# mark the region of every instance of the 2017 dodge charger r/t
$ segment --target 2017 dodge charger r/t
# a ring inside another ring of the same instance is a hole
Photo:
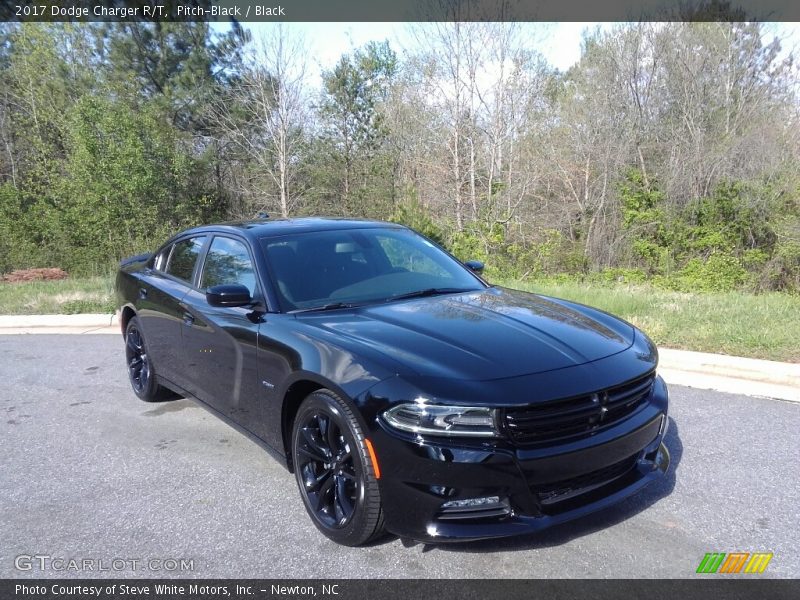
[[[387,531],[403,537],[430,542],[480,539],[528,533],[598,510],[632,494],[667,470],[670,457],[662,442],[667,424],[668,389],[656,372],[657,350],[648,338],[633,326],[599,310],[558,299],[492,286],[480,277],[480,262],[461,263],[429,240],[401,225],[369,221],[310,218],[228,223],[199,227],[177,234],[154,253],[123,260],[116,282],[130,383],[137,397],[151,402],[176,394],[192,397],[263,446],[295,474],[302,501],[318,530],[343,545],[363,544]]]

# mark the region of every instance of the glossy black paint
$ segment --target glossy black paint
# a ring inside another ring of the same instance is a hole
[[[252,299],[248,288],[242,285],[236,284],[224,284],[211,287],[206,290],[206,300],[209,305],[213,307],[238,307],[245,306],[252,303]]]
[[[464,263],[468,268],[477,274],[482,274],[485,266],[483,262],[475,260],[469,260]]]
[[[382,475],[380,485],[388,530],[396,534],[422,540],[463,540],[527,533],[604,507],[632,493],[665,471],[670,461],[662,442],[668,402],[666,386],[658,377],[645,403],[626,419],[582,437],[540,447],[517,447],[504,435],[495,439],[453,439],[405,434],[388,426],[379,415],[391,406],[423,397],[427,402],[510,408],[591,394],[654,372],[658,353],[646,336],[629,324],[598,310],[561,300],[491,286],[474,274],[479,290],[316,313],[283,313],[259,240],[265,237],[326,230],[401,227],[381,222],[327,219],[270,220],[205,226],[177,234],[154,253],[122,262],[116,283],[123,328],[132,315],[138,316],[158,382],[176,392],[193,396],[238,429],[253,438],[290,469],[289,434],[294,413],[304,397],[316,389],[327,387],[351,403],[374,447]],[[212,306],[206,291],[197,287],[204,255],[214,236],[230,237],[246,243],[256,269],[257,288],[249,303],[241,306]],[[204,248],[191,282],[182,282],[154,268],[159,252],[177,241],[203,235]],[[508,499],[511,513],[501,517],[450,520],[440,518],[443,501],[495,495]],[[624,475],[559,502],[547,502],[545,490],[559,482],[575,486],[625,466]]]

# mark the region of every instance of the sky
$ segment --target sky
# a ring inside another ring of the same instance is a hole
[[[309,52],[309,65],[312,78],[318,78],[322,71],[332,68],[342,55],[371,41],[389,40],[391,46],[401,56],[404,49],[411,49],[412,39],[408,32],[410,24],[397,22],[381,23],[337,23],[291,23],[285,25],[304,35]],[[564,71],[580,60],[581,42],[584,31],[596,28],[610,29],[615,23],[569,22],[554,23],[531,23],[536,42],[536,48],[552,66]],[[775,34],[783,40],[784,52],[800,48],[800,23],[773,23],[766,26],[765,42],[770,42]],[[257,35],[260,29],[274,27],[274,23],[242,23]]]
[[[319,72],[332,68],[342,54],[364,45],[368,41],[378,41],[389,40],[391,47],[400,53],[411,44],[407,23],[391,22],[387,23],[291,23],[286,26],[304,34],[308,44],[312,63]],[[534,25],[537,36],[541,40],[537,47],[551,65],[565,71],[580,58],[580,46],[583,30],[597,26],[610,27],[609,23],[571,23],[538,23]],[[260,29],[272,26],[272,23],[244,23],[256,36]]]

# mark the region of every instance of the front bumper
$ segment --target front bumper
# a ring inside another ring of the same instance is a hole
[[[472,443],[455,439],[431,441],[400,435],[386,426],[377,426],[371,433],[379,459],[382,475],[380,483],[387,529],[396,535],[426,542],[464,541],[511,536],[534,532],[601,510],[635,493],[667,471],[671,459],[663,442],[667,421],[667,394],[665,384],[659,379],[650,401],[644,409],[614,427],[590,437],[568,443],[534,448],[519,448],[501,440]],[[486,497],[500,499],[500,504],[488,504],[460,512],[443,509],[445,502]]]

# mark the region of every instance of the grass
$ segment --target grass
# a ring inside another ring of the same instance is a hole
[[[711,293],[684,293],[665,290],[648,285],[608,285],[573,282],[568,283],[541,281],[526,282],[508,280],[494,282],[509,287],[567,299],[599,308],[625,319],[645,331],[658,345],[673,348],[800,363],[800,297],[781,293],[749,294],[741,292]]]
[[[755,295],[738,292],[716,293],[684,293],[665,290],[648,285],[602,284],[576,282],[493,280],[496,284],[563,298],[597,307],[623,318],[644,330],[657,344],[667,347],[800,363],[800,296],[777,293]],[[113,280],[110,276],[49,281],[18,283],[0,283],[0,314],[37,314],[110,313],[114,311]]]
[[[99,277],[85,278],[70,278],[62,280],[10,283],[0,282],[0,314],[64,314],[87,313],[113,313],[115,309],[113,277]]]

